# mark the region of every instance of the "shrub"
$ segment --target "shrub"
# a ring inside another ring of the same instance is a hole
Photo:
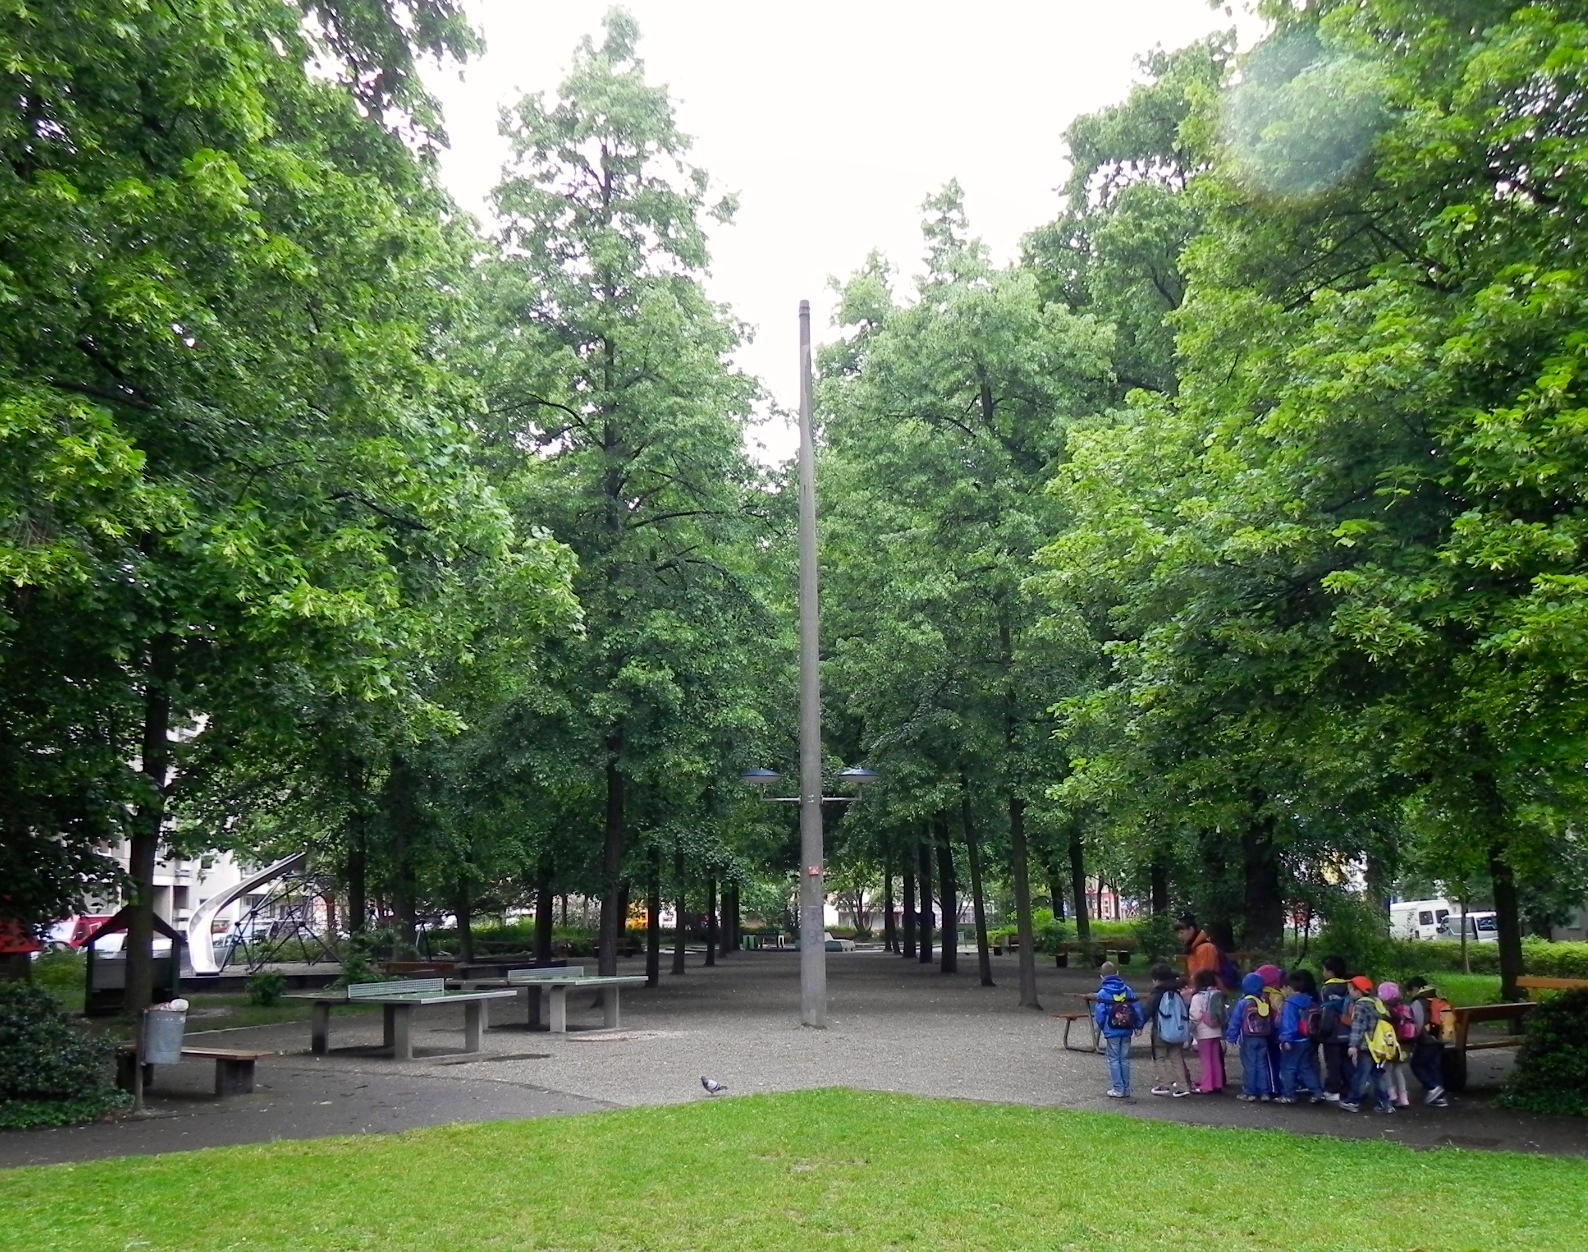
[[[1341,955],[1350,971],[1385,971],[1398,968],[1403,964],[1396,944],[1388,937],[1389,917],[1374,901],[1354,895],[1340,895],[1328,902],[1324,909],[1326,920],[1323,932],[1312,948],[1318,959],[1330,955]]]
[[[268,971],[258,973],[251,977],[246,986],[247,995],[250,1003],[262,1007],[272,1007],[279,1003],[287,985],[286,977],[278,972]]]
[[[70,1023],[48,991],[26,982],[0,983],[0,1128],[64,1125],[93,1120],[127,1105],[130,1099],[109,1081],[109,1062],[116,1044],[87,1036]]]
[[[32,979],[37,985],[67,992],[76,992],[80,997],[85,986],[86,974],[86,955],[76,949],[42,954],[32,965]]]
[[[1143,956],[1150,961],[1164,961],[1176,955],[1182,950],[1174,930],[1174,917],[1167,913],[1150,915],[1136,922],[1133,928],[1137,946]]]
[[[358,932],[341,941],[339,954],[342,972],[334,985],[345,986],[362,983],[386,981],[386,976],[377,966],[376,942],[368,932]]]
[[[1505,1106],[1546,1113],[1588,1114],[1588,1046],[1588,991],[1574,991],[1544,999],[1525,1021],[1525,1040],[1499,1100]]]
[[[1055,919],[1051,912],[1043,910],[1034,915],[1034,946],[1037,952],[1049,955],[1057,954],[1068,937],[1068,929],[1066,923]]]

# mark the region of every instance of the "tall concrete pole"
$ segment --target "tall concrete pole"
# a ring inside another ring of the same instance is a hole
[[[800,348],[799,468],[800,472],[799,526],[800,572],[800,673],[801,677],[800,754],[801,932],[800,936],[801,1022],[806,1027],[825,1028],[826,1002],[824,914],[825,903],[823,834],[821,805],[822,775],[818,589],[814,449],[812,421],[812,365],[809,301],[799,302]]]

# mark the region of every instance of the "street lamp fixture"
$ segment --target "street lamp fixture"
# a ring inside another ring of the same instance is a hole
[[[855,789],[855,794],[833,795],[821,795],[817,797],[820,803],[852,803],[861,799],[864,787],[881,779],[879,773],[864,767],[851,767],[839,772],[838,777],[840,782]],[[800,804],[802,796],[768,796],[767,791],[782,780],[782,776],[778,771],[762,768],[758,768],[741,773],[741,781],[761,791],[760,800],[765,803]]]

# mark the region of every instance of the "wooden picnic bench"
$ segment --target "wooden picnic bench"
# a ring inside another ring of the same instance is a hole
[[[1053,1018],[1063,1021],[1064,1025],[1060,1045],[1066,1050],[1090,1052],[1098,1051],[1099,1032],[1096,1026],[1094,1015],[1090,1012],[1050,1013]],[[1090,1034],[1087,1046],[1083,1047],[1072,1045],[1070,1041],[1070,1035],[1075,1023],[1083,1020],[1088,1023]]]
[[[1465,1088],[1468,1076],[1467,1053],[1471,1051],[1515,1047],[1523,1043],[1522,1022],[1537,1006],[1534,1002],[1525,1001],[1502,1004],[1452,1007],[1446,1016],[1444,1065],[1443,1070],[1446,1088],[1460,1092]],[[1512,1022],[1511,1032],[1503,1035],[1483,1033],[1473,1036],[1470,1029],[1474,1024],[1503,1020]]]
[[[645,985],[647,979],[642,975],[614,976],[585,975],[583,966],[568,966],[561,968],[535,967],[508,970],[504,978],[456,980],[465,985],[509,988],[512,995],[521,987],[528,991],[528,1025],[531,1030],[542,1027],[541,1001],[544,992],[550,994],[550,1013],[546,1028],[552,1033],[567,1033],[567,993],[571,989],[588,987],[603,991],[603,1026],[614,1030],[620,1026],[620,988]]]
[[[1558,992],[1588,989],[1588,979],[1580,978],[1537,976],[1521,976],[1516,981],[1516,986],[1533,1000],[1538,992]]]
[[[440,1004],[462,1003],[465,1009],[464,1052],[479,1052],[487,1019],[486,1006],[488,1000],[513,997],[516,993],[510,990],[446,990],[445,980],[440,977],[354,984],[341,989],[285,993],[284,997],[311,1001],[311,1052],[316,1055],[327,1054],[331,1007],[344,1004],[379,1005],[383,1010],[383,1044],[397,1060],[413,1060],[411,1018],[417,1008]]]
[[[272,1051],[260,1051],[183,1046],[180,1053],[183,1058],[209,1059],[215,1062],[214,1094],[218,1097],[253,1093],[255,1086],[255,1065],[257,1060],[278,1054]],[[127,1042],[117,1051],[117,1084],[124,1090],[133,1091],[136,1074],[136,1045]],[[144,1087],[152,1084],[154,1065],[144,1064]]]
[[[1100,966],[1104,960],[1114,959],[1118,964],[1129,964],[1136,949],[1134,941],[1095,941],[1087,943],[1069,941],[1059,944],[1055,957],[1057,967],[1068,968],[1070,956],[1092,954],[1094,965]]]

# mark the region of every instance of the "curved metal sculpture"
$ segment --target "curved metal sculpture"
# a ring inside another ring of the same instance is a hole
[[[224,891],[203,902],[192,914],[188,922],[188,953],[194,975],[214,975],[221,971],[214,949],[212,923],[220,911],[238,899],[281,877],[294,872],[304,866],[308,854],[307,850],[300,850],[269,865]]]

